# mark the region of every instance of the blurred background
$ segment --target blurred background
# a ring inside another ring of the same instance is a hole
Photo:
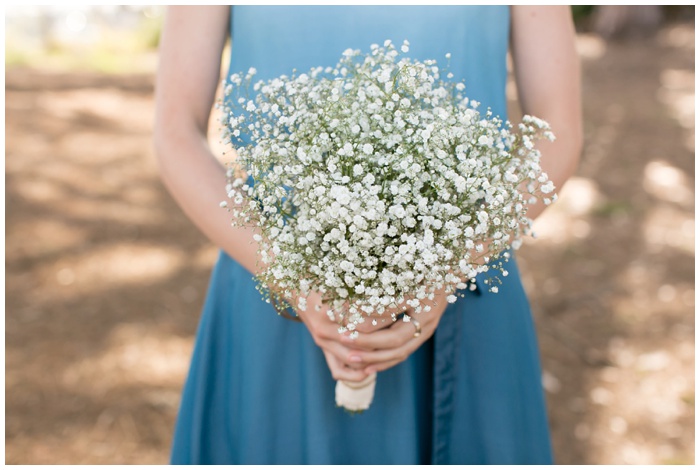
[[[7,464],[167,464],[172,431],[208,279],[217,251],[186,219],[159,181],[151,143],[154,74],[163,6],[28,7],[5,8],[5,194],[6,198],[5,447]],[[529,240],[517,254],[538,330],[556,463],[563,464],[693,464],[695,459],[694,263],[695,42],[693,6],[574,6],[578,49],[582,60],[585,146],[578,172],[560,193],[561,200],[536,221],[537,239]],[[514,84],[507,87],[514,117],[518,112]]]

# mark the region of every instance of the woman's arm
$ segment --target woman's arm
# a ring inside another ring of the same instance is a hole
[[[207,127],[220,77],[221,57],[226,40],[229,21],[229,6],[191,7],[177,6],[168,8],[160,43],[158,72],[156,77],[154,143],[162,179],[173,197],[191,220],[208,238],[251,272],[257,269],[257,247],[253,239],[252,229],[232,227],[229,213],[218,205],[226,198],[226,170],[212,154],[207,141]]]
[[[580,71],[578,54],[575,47],[575,31],[569,6],[511,6],[511,50],[519,101],[523,113],[532,115],[547,121],[556,137],[555,142],[541,141],[537,146],[541,153],[541,166],[555,185],[557,192],[577,168],[582,146],[582,125],[580,91]],[[528,216],[534,220],[546,207],[541,201],[529,208]]]
[[[258,245],[253,239],[255,230],[231,226],[230,214],[219,206],[220,201],[226,200],[226,169],[212,154],[207,141],[207,128],[220,76],[221,55],[226,41],[229,17],[229,7],[178,7],[168,7],[160,45],[159,65],[156,80],[156,109],[154,141],[161,176],[167,188],[185,213],[206,236],[252,273],[258,270]],[[368,374],[345,366],[350,350],[337,331],[338,325],[328,319],[325,313],[314,311],[313,306],[323,307],[320,296],[314,294],[309,302],[309,310],[301,315],[316,344],[323,349],[333,376],[338,379],[360,381]]]

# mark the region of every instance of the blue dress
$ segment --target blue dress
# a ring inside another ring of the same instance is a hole
[[[435,335],[406,361],[378,375],[375,398],[369,410],[353,417],[335,406],[333,381],[323,356],[303,324],[281,318],[261,297],[249,272],[222,252],[214,268],[197,335],[190,370],[185,384],[172,447],[172,464],[551,464],[550,440],[541,379],[538,347],[529,307],[513,260],[507,268],[510,273],[497,294],[488,293],[480,277],[477,291],[468,293],[445,311]],[[398,46],[408,38],[413,58],[443,60],[446,52],[452,53],[450,68],[457,80],[464,79],[469,96],[506,118],[506,56],[510,24],[508,6],[393,7],[349,6],[320,7],[236,6],[232,8],[231,72],[244,71],[254,65],[261,80],[322,65],[334,65],[347,47],[368,51],[370,44],[390,39]]]

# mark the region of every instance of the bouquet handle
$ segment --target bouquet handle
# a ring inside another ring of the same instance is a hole
[[[369,408],[374,396],[377,374],[373,373],[360,382],[354,382],[337,380],[335,393],[336,397],[336,405],[343,408],[348,411],[353,412],[361,412]]]

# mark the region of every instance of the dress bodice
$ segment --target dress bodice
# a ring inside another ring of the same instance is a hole
[[[231,11],[231,47],[230,72],[244,72],[254,66],[257,70],[256,80],[273,78],[285,74],[290,75],[294,69],[301,73],[318,66],[333,66],[338,62],[344,50],[350,48],[368,52],[371,44],[382,44],[389,38],[397,47],[407,40],[410,44],[409,56],[418,60],[435,59],[441,67],[446,65],[445,53],[451,53],[449,69],[455,76],[455,80],[464,80],[466,96],[482,103],[482,110],[489,106],[497,115],[506,118],[505,86],[506,82],[506,55],[508,44],[510,19],[508,6],[232,6]]]

